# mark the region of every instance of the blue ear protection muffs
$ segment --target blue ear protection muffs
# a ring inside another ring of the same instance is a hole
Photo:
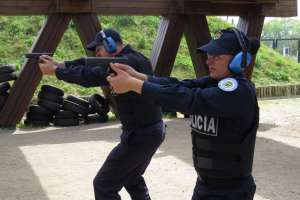
[[[106,37],[105,33],[103,32],[105,31],[100,31],[101,34],[103,39],[103,44],[106,51],[111,54],[116,52],[117,51],[117,47],[116,43],[112,37]]]
[[[251,55],[248,51],[248,49],[245,41],[243,36],[239,30],[235,28],[230,29],[233,31],[235,35],[238,40],[239,44],[242,49],[242,51],[235,55],[233,59],[231,61],[229,65],[229,69],[232,73],[237,74],[242,74],[244,68],[250,64],[251,60]]]

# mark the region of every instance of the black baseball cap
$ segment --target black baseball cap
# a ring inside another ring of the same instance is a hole
[[[235,55],[241,51],[242,51],[242,48],[239,42],[237,37],[232,29],[225,29],[220,31],[219,36],[218,38],[214,39],[213,39],[208,43],[207,44],[202,46],[197,49],[198,52],[205,52],[212,55],[219,55],[224,54]],[[241,37],[244,39],[246,47],[249,47],[249,41],[247,37],[243,32],[239,32]]]
[[[93,51],[95,50],[97,45],[103,45],[103,38],[100,30],[96,35],[94,41],[92,41],[92,42],[88,44],[86,48],[89,50]],[[106,36],[107,37],[111,37],[117,44],[118,42],[122,43],[122,40],[120,35],[116,30],[109,28],[110,29],[105,29],[103,30]]]

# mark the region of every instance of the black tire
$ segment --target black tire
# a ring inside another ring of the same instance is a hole
[[[48,121],[41,121],[33,120],[25,119],[24,122],[25,125],[37,126],[40,127],[49,126],[50,125]]]
[[[84,122],[87,124],[96,123],[104,123],[108,121],[108,115],[103,115],[101,116],[97,114],[93,114],[95,115],[89,115],[84,118]]]
[[[42,92],[39,92],[38,97],[39,99],[43,99],[49,101],[57,103],[62,105],[63,103],[63,97],[61,96],[59,96],[53,93],[48,93],[44,91],[40,91]]]
[[[48,85],[43,85],[41,88],[41,90],[47,93],[51,93],[55,94],[59,96],[63,96],[64,94],[64,93],[61,89]]]
[[[1,66],[0,67],[0,74],[3,74],[15,72],[15,70],[16,70],[14,66],[7,65],[3,65]]]
[[[88,109],[82,106],[68,100],[64,100],[63,105],[63,109],[66,110],[74,112],[80,114],[84,115],[84,116],[88,114]]]
[[[39,113],[29,112],[26,115],[27,119],[34,121],[44,121],[51,122],[53,118],[53,115],[44,115]]]
[[[52,115],[52,112],[41,106],[37,105],[31,105],[29,108],[29,112],[30,112],[46,115]]]
[[[55,119],[70,119],[74,118],[72,119],[77,119],[79,118],[78,114],[71,111],[68,111],[62,110],[54,114]]]
[[[80,122],[79,119],[74,119],[70,118],[72,119],[54,119],[54,125],[57,126],[78,126]]]
[[[107,100],[105,98],[98,94],[92,94],[94,95],[90,96],[89,101],[91,105],[91,106],[96,112],[97,113],[101,116],[102,115],[106,115],[109,111],[109,106]]]
[[[16,80],[16,75],[13,73],[2,73],[4,74],[0,74],[0,83],[1,83],[9,81]]]
[[[89,108],[90,104],[88,101],[78,97],[72,95],[68,95],[66,98],[66,100],[73,102],[86,108]]]
[[[39,105],[45,108],[53,113],[55,113],[59,111],[61,107],[61,105],[54,102],[52,102],[45,100],[39,99],[38,101],[38,105]]]
[[[89,106],[88,110],[88,114],[95,114],[96,112],[93,108],[92,106]]]
[[[0,84],[0,94],[4,94],[7,93],[7,92],[11,87],[9,83],[7,82],[3,82],[5,83]]]

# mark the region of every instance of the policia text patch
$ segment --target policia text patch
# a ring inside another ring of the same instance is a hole
[[[218,117],[214,117],[198,115],[191,115],[191,126],[192,130],[198,133],[210,136],[218,136],[218,123],[219,119]]]

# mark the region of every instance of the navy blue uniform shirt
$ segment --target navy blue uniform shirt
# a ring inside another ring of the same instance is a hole
[[[169,110],[179,111],[183,113],[191,115],[191,126],[192,130],[206,137],[214,138],[214,140],[220,140],[224,142],[240,142],[242,139],[248,132],[256,118],[256,99],[254,86],[246,78],[237,76],[233,77],[237,84],[235,89],[231,91],[225,91],[218,86],[219,82],[209,77],[197,78],[198,79],[178,81],[176,78],[162,78],[153,76],[149,76],[148,81],[144,82],[142,90],[142,96],[164,107]]]
[[[115,97],[117,105],[117,111],[124,129],[133,129],[151,125],[161,120],[162,116],[160,106],[156,105],[152,102],[137,94],[133,92],[127,92],[129,93],[122,94]],[[84,87],[93,87],[109,85],[105,78],[109,75],[106,68],[100,66],[94,67],[84,66],[84,63],[82,59],[71,61],[65,61],[65,67],[58,67],[56,70],[56,76],[57,78],[66,82],[78,84]],[[128,45],[123,48],[123,50],[116,56],[120,57],[123,56],[128,58],[128,64],[132,67],[137,71],[149,75],[153,74],[153,72],[150,61],[146,57],[140,53],[134,50]]]

